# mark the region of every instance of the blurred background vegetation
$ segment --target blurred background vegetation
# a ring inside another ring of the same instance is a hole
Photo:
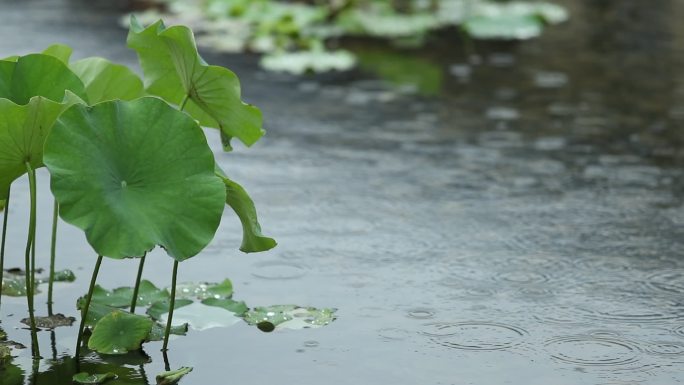
[[[390,50],[380,53],[363,49],[352,49],[354,39],[379,40],[399,49],[421,48],[432,33],[446,34],[454,39],[454,43],[470,47],[473,39],[522,40],[540,36],[546,26],[563,22],[568,19],[568,12],[561,6],[541,1],[445,0],[312,0],[304,1],[252,0],[154,0],[142,11],[134,13],[145,25],[161,18],[168,24],[187,24],[196,32],[198,46],[222,52],[251,52],[263,54],[260,65],[267,70],[301,74],[308,72],[344,71],[359,66],[363,68],[375,67],[378,58],[384,61],[389,57],[402,61],[402,55]],[[396,66],[387,69],[417,67],[420,72],[421,63],[410,59],[405,66]],[[127,27],[130,19],[127,15],[121,22]],[[382,73],[386,79],[398,74]],[[429,81],[423,87],[430,88]]]

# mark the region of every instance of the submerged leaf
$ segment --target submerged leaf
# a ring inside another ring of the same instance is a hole
[[[244,315],[244,319],[248,324],[258,326],[261,331],[271,331],[274,329],[292,329],[315,328],[325,326],[335,320],[334,314],[336,309],[327,308],[319,309],[311,307],[305,308],[294,305],[276,305],[267,307],[258,307],[249,311]]]
[[[201,251],[213,238],[220,221],[226,196],[225,187],[214,173],[214,159],[201,128],[189,116],[172,108],[160,99],[147,97],[128,102],[122,101],[104,102],[91,107],[75,105],[62,114],[46,141],[44,161],[51,174],[51,188],[60,207],[60,216],[66,221],[84,230],[88,241],[98,254],[114,258],[122,258],[142,255],[156,245],[162,246],[170,256],[179,261],[192,257]]]
[[[226,189],[226,202],[235,212],[238,216],[242,225],[243,231],[243,235],[242,244],[240,250],[247,253],[254,252],[260,252],[272,249],[278,244],[274,239],[264,236],[261,232],[261,228],[258,221],[256,209],[254,203],[243,187],[228,178],[220,168],[216,165],[216,173],[221,178],[225,185]]]
[[[38,328],[47,329],[53,329],[58,327],[71,326],[75,321],[75,317],[68,317],[63,314],[60,313],[49,316],[35,316],[35,324]],[[28,326],[32,326],[29,318],[24,318],[20,322]]]
[[[229,327],[240,322],[241,318],[231,311],[228,311],[220,307],[210,306],[195,302],[179,308],[174,311],[173,322],[189,324],[192,329],[199,331],[218,327]],[[168,316],[168,312],[159,317],[160,322],[165,323]]]
[[[74,73],[83,81],[90,104],[95,104],[103,101],[119,99],[124,100],[132,100],[144,95],[143,84],[139,77],[126,66],[113,63],[105,59],[97,57],[91,57],[74,62],[70,66]]]
[[[115,379],[117,376],[113,373],[109,372],[104,374],[92,374],[85,372],[81,372],[74,375],[72,379],[76,383],[84,385],[90,385],[101,384],[111,379]]]
[[[194,369],[191,367],[182,367],[178,369],[173,371],[166,371],[156,376],[156,381],[157,385],[172,385],[178,383],[182,378]]]
[[[173,104],[180,105],[187,99],[187,104],[183,110],[199,121],[201,125],[219,129],[226,137],[236,137],[249,147],[264,135],[261,112],[255,107],[242,102],[240,92],[240,84],[236,75],[226,68],[208,65],[198,54],[192,30],[184,26],[165,27],[161,20],[145,28],[132,16],[128,40],[128,46],[137,52],[145,77],[146,92],[156,95]]]
[[[102,318],[96,325],[88,342],[88,348],[96,351],[102,354],[124,354],[129,351],[139,349],[150,333],[153,323],[150,319],[144,316],[132,314],[121,311],[115,311]]]

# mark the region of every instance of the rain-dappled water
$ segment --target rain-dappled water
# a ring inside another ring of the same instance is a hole
[[[541,39],[520,43],[474,43],[471,53],[445,36],[436,37],[430,51],[396,54],[388,65],[401,65],[400,57],[411,57],[405,68],[421,68],[420,74],[383,82],[372,74],[373,62],[353,74],[313,76],[306,80],[258,71],[256,57],[205,55],[207,61],[229,66],[241,77],[246,100],[263,108],[269,134],[252,149],[223,154],[214,142],[220,164],[254,196],[265,232],[279,240],[279,247],[265,254],[241,255],[239,222],[228,212],[217,239],[202,255],[181,265],[180,281],[234,281],[235,296],[253,306],[284,303],[338,308],[338,320],[325,328],[265,333],[243,324],[206,330],[171,341],[170,365],[196,368],[182,383],[389,384],[672,384],[684,381],[684,219],[682,174],[684,134],[684,3],[676,0],[646,2],[565,0],[573,19],[564,25],[547,29]],[[126,32],[116,26],[118,10],[84,1],[44,0],[0,3],[0,57],[40,50],[54,42],[71,44],[77,57],[98,55],[131,65],[135,54],[124,47]],[[61,224],[58,266],[76,271],[77,282],[57,285],[57,310],[75,317],[74,299],[86,291],[86,281],[95,259],[77,230]],[[130,383],[145,383],[164,368],[159,342],[144,345],[145,354],[110,363],[130,367]],[[9,266],[21,265],[28,202],[17,199],[12,207]],[[28,345],[29,333],[17,322],[25,316],[25,303],[20,298],[3,298],[2,326],[12,338]],[[136,261],[105,261],[99,284],[110,288],[134,283]],[[69,356],[77,331],[62,328],[39,333],[45,356]],[[44,359],[33,384],[70,383],[68,358],[56,363]],[[144,276],[161,286],[168,285],[172,263],[162,252],[154,252]],[[51,201],[42,190],[40,236],[48,235]],[[24,350],[16,360],[30,376],[30,353]],[[387,50],[375,44],[350,42],[360,50]],[[14,196],[24,196],[28,185],[19,183]],[[39,314],[45,314],[43,293],[37,299]],[[46,256],[49,245],[45,241],[38,249]]]

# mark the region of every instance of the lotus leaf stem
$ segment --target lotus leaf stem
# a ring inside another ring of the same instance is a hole
[[[167,351],[169,337],[171,329],[172,321],[174,310],[175,305],[176,287],[178,264],[179,264],[177,260],[174,260],[174,264],[173,268],[170,301],[170,305],[169,310],[165,332],[164,341],[162,351]]]
[[[130,313],[135,313],[135,309],[137,304],[139,289],[140,284],[144,267],[146,257],[146,253],[144,253],[140,260],[139,265],[137,276],[131,303]]]
[[[35,251],[36,213],[36,174],[29,162],[25,162],[29,179],[30,193],[30,208],[29,227],[26,247],[25,252],[25,283],[31,331],[32,354],[34,358],[40,356],[34,312],[34,293],[35,283],[34,279],[35,269]]]
[[[10,195],[10,191],[8,190],[7,198],[6,198],[4,211],[3,216],[3,222],[2,239],[0,245],[0,304],[1,306],[2,294],[2,276],[4,273],[4,264],[5,248],[6,240],[7,228],[9,213]]]
[[[53,316],[53,289],[55,270],[56,248],[57,229],[58,223],[58,215],[59,205],[55,199],[53,207],[53,218],[51,240],[50,263],[47,306],[48,304],[48,315]]]
[[[82,340],[89,308],[92,298],[93,293],[103,256],[99,254],[97,261],[93,271],[90,284],[89,289],[84,306],[82,311],[81,318],[77,340],[76,351],[76,359],[77,363],[80,355],[80,351],[81,345]]]

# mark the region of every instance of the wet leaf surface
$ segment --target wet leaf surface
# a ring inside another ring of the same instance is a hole
[[[274,329],[294,329],[315,328],[325,326],[334,321],[336,309],[327,308],[319,309],[311,307],[306,308],[293,305],[275,305],[267,307],[258,307],[247,312],[244,316],[245,321],[250,325],[257,326],[263,331],[271,331]]]
[[[150,333],[153,323],[148,317],[132,314],[117,310],[107,315],[98,321],[88,341],[88,348],[96,351],[102,354],[124,354],[130,351],[140,349],[142,342],[146,340]]]

